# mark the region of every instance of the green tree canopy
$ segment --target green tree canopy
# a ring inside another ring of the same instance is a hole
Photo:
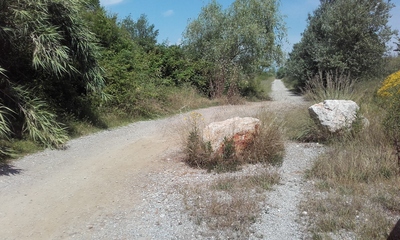
[[[287,63],[288,74],[292,80],[298,81],[299,86],[304,86],[308,79],[315,76],[318,71],[327,72],[345,72],[355,78],[365,75],[370,75],[378,72],[382,63],[382,58],[384,54],[388,49],[386,45],[395,32],[388,26],[389,12],[393,5],[389,2],[382,0],[321,0],[320,6],[308,18],[308,25],[305,31],[303,32],[301,41],[293,46],[293,50],[289,55],[289,59]]]
[[[120,24],[122,28],[126,30],[131,38],[133,40],[141,46],[145,48],[145,50],[148,50],[153,49],[157,42],[157,37],[159,33],[159,30],[155,30],[155,28],[154,24],[149,23],[146,15],[142,14],[136,21],[132,20],[131,16],[129,15],[122,20]]]
[[[227,85],[232,85],[232,79],[237,78],[242,74],[248,75],[260,70],[271,65],[273,61],[279,61],[283,55],[280,46],[280,42],[285,35],[285,29],[284,24],[278,10],[278,1],[272,0],[236,0],[228,9],[224,10],[220,4],[213,0],[207,5],[203,7],[197,19],[189,23],[184,35],[184,47],[192,57],[209,63],[209,70],[212,77],[209,88],[211,96],[220,96]]]

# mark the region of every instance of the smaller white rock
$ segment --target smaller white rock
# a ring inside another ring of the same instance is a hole
[[[357,117],[357,112],[359,111],[359,107],[354,101],[348,100],[324,100],[326,101],[316,104],[312,105],[309,109],[309,113],[311,117],[316,122],[321,126],[325,128],[329,131],[333,133],[345,129],[350,129],[353,123]]]

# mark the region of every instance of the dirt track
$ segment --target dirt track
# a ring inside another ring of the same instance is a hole
[[[60,151],[49,150],[23,158],[14,162],[12,168],[0,176],[0,235],[2,239],[60,239],[71,238],[77,234],[84,239],[91,236],[101,224],[99,221],[107,222],[107,218],[112,218],[118,214],[124,218],[129,218],[133,208],[141,199],[139,194],[146,186],[148,182],[146,178],[148,173],[160,171],[172,165],[180,166],[177,161],[170,161],[169,158],[179,152],[179,129],[183,123],[183,119],[187,114],[183,114],[160,120],[138,122],[125,127],[110,131],[106,131],[89,136],[73,140],[68,143],[68,149]],[[265,108],[275,111],[296,104],[282,99],[273,102],[251,103],[244,105],[215,107],[199,110],[204,117],[206,123],[235,116],[250,116]],[[276,99],[283,95],[275,92]],[[117,218],[120,222],[125,220]]]

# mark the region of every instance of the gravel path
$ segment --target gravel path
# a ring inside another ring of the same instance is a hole
[[[183,186],[211,183],[220,176],[189,168],[180,161],[180,132],[185,124],[186,113],[159,120],[138,122],[115,130],[102,132],[70,141],[67,150],[61,151],[49,150],[23,158],[14,162],[10,169],[0,174],[0,235],[2,239],[226,239],[223,232],[210,232],[205,225],[196,225],[185,209],[184,201]],[[299,214],[296,207],[302,197],[304,182],[301,175],[322,148],[318,145],[287,142],[286,147],[286,154],[283,165],[278,170],[282,176],[282,182],[267,194],[262,213],[251,229],[251,239],[303,239],[302,227],[298,223]],[[290,94],[279,80],[273,82],[273,101],[235,106],[215,107],[198,110],[204,118],[205,123],[237,116],[253,116],[261,111],[269,111],[277,113],[287,111],[304,103],[301,98]],[[245,167],[241,172],[229,174],[247,174],[257,172],[260,168],[254,165]]]
[[[323,150],[322,146],[318,144],[310,144],[287,142],[285,146],[286,154],[282,165],[279,171],[282,177],[282,181],[275,189],[275,191],[269,194],[265,211],[260,221],[253,226],[257,231],[256,236],[262,236],[263,239],[275,240],[290,239],[302,239],[306,238],[304,231],[304,227],[299,219],[299,212],[297,207],[303,196],[306,183],[303,178],[304,171],[310,167],[314,158],[318,156]],[[292,96],[285,88],[281,81],[274,81],[272,89],[273,90],[272,97],[274,101],[287,102],[296,102],[301,103],[302,99],[296,96]]]
[[[300,201],[303,197],[305,187],[308,183],[304,181],[303,176],[306,169],[310,167],[313,159],[324,150],[321,145],[315,144],[309,144],[287,143],[285,147],[286,149],[286,155],[282,167],[278,170],[281,173],[282,179],[281,183],[275,188],[275,191],[269,193],[268,196],[267,205],[260,221],[255,224],[253,228],[257,229],[255,236],[263,236],[260,238],[271,240],[294,239],[307,239],[304,229],[304,223],[302,223],[299,217],[300,214],[297,208]],[[306,215],[308,213],[301,213]]]

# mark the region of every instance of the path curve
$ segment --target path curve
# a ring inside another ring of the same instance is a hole
[[[49,150],[28,156],[14,162],[10,174],[0,175],[0,235],[2,239],[136,239],[134,233],[137,226],[146,223],[135,222],[138,217],[138,206],[142,206],[146,200],[143,195],[153,183],[149,175],[164,172],[183,165],[169,158],[180,151],[179,132],[188,113],[158,120],[137,122],[128,126],[109,131],[105,131],[69,141],[67,150]],[[198,110],[204,117],[206,123],[236,116],[251,116],[263,110],[279,112],[283,108],[295,107],[302,101],[299,97],[291,96],[280,80],[274,80],[273,85],[273,101],[269,102],[249,103],[244,105],[215,107]],[[160,239],[159,236],[144,235],[143,239]],[[285,175],[284,179],[289,185],[292,180]],[[164,236],[164,239],[180,238],[176,236]],[[279,187],[276,192],[280,194]],[[289,196],[283,195],[283,199]]]

